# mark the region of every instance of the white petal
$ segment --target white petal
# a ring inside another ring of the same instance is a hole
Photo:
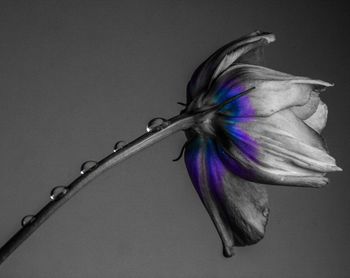
[[[241,60],[250,63],[254,63],[253,59],[260,58],[258,53],[252,57],[245,57],[250,55],[254,49],[260,49],[265,45],[273,41],[274,41],[274,35],[270,33],[258,31],[253,32],[229,43],[220,48],[201,64],[194,72],[187,86],[187,99],[189,103],[200,94],[208,90],[209,86],[213,79],[233,63]]]
[[[308,118],[313,114],[315,113],[317,109],[320,102],[319,93],[315,92],[311,92],[309,99],[307,103],[303,105],[297,106],[292,107],[291,109],[297,117],[303,120],[307,119]]]
[[[259,66],[244,64],[239,64],[231,67],[225,71],[225,73],[218,77],[213,84],[205,97],[204,101],[207,105],[211,105],[221,103],[230,98],[248,89],[252,89],[249,93],[241,97],[237,100],[225,106],[225,113],[230,116],[244,117],[253,116],[269,116],[281,110],[295,106],[302,106],[307,104],[314,90],[319,90],[327,86],[331,86],[331,84],[323,81],[311,79],[304,77],[295,76],[280,72],[267,68]]]
[[[313,114],[308,118],[304,121],[305,123],[319,133],[321,133],[325,126],[326,126],[328,111],[327,105],[321,101],[320,102],[315,113]]]
[[[318,187],[326,184],[328,180],[324,175],[327,172],[337,171],[342,170],[336,166],[335,161],[326,151],[322,137],[306,125],[302,120],[298,119],[292,111],[288,110],[283,110],[268,117],[246,118],[226,120],[226,125],[218,122],[218,126],[223,125],[222,130],[218,129],[217,133],[221,135],[220,141],[224,149],[236,163],[232,163],[221,153],[222,158],[225,163],[231,165],[230,169],[243,178],[257,182],[274,184]],[[225,132],[229,134],[229,137],[223,139]]]
[[[212,77],[212,81],[213,80],[235,62],[239,58],[243,55],[256,48],[275,41],[275,36],[272,34],[266,34],[262,35],[251,37],[243,41],[236,45],[236,48],[225,56],[217,67]]]

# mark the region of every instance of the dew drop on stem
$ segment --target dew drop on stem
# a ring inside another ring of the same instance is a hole
[[[80,172],[82,175],[86,173],[88,171],[96,167],[98,163],[95,161],[87,161],[85,162],[81,165]]]
[[[68,192],[68,189],[64,186],[58,186],[54,187],[51,191],[50,195],[50,199],[53,200],[57,199],[57,197],[64,195]]]
[[[156,131],[160,130],[168,125],[168,121],[166,119],[162,118],[155,118],[151,120],[150,120],[148,124],[147,123],[146,131],[149,132]]]
[[[27,215],[23,217],[21,221],[21,223],[22,227],[26,226],[28,224],[33,221],[35,217],[33,216],[35,215]]]
[[[122,149],[126,144],[124,141],[118,141],[114,146],[113,152],[116,152]]]

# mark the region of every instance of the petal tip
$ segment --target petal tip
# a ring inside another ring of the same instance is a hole
[[[335,170],[333,171],[343,171],[343,169],[341,167],[337,166],[336,165],[333,169]]]
[[[271,43],[275,41],[276,40],[276,36],[275,35],[271,33],[267,33],[266,35],[263,35],[263,38],[268,42],[266,43]]]
[[[329,180],[327,177],[323,176],[319,176],[317,177],[305,177],[305,179],[303,185],[300,184],[299,186],[313,188],[322,188],[329,184]]]
[[[265,40],[267,44],[274,42],[276,40],[276,36],[273,33],[261,31],[258,30],[252,33],[251,34],[252,39],[253,37],[253,41],[264,40]]]
[[[322,84],[326,87],[334,87],[335,85],[335,83],[332,83],[324,81],[324,84]]]
[[[256,30],[249,35],[247,36],[252,37],[259,37],[264,39],[269,43],[274,42],[276,40],[276,36],[272,33],[264,31],[262,31],[258,29]]]
[[[319,182],[315,184],[316,189],[317,188],[321,188],[329,184],[329,179],[325,177],[323,177]]]
[[[234,246],[223,246],[223,255],[224,257],[229,258],[235,255],[234,248]]]
[[[316,86],[331,87],[332,87],[336,84],[328,82],[322,80],[312,79],[303,77],[299,77],[295,79],[290,81],[291,83],[300,84],[308,84]]]

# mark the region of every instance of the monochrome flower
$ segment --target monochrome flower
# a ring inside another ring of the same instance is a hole
[[[257,31],[222,47],[202,63],[194,73],[187,87],[187,106],[184,112],[194,114],[209,111],[204,117],[199,117],[197,123],[185,132],[188,138],[185,153],[185,161],[190,177],[222,240],[225,256],[233,256],[233,247],[254,244],[263,238],[269,214],[268,201],[265,184],[311,187],[323,187],[328,181],[324,173],[341,170],[328,153],[327,148],[320,134],[326,124],[327,116],[327,106],[320,100],[319,93],[333,84],[319,80],[282,73],[259,65],[264,46],[276,40],[273,34]]]

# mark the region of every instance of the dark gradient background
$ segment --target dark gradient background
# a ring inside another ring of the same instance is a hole
[[[38,211],[49,199],[49,192],[53,186],[67,184],[79,174],[80,165],[84,160],[99,159],[111,152],[115,142],[119,140],[129,141],[144,132],[148,120],[155,116],[170,117],[181,111],[176,102],[185,100],[185,87],[195,67],[212,52],[230,40],[257,29],[275,32],[278,40],[266,50],[267,65],[282,71],[326,80],[337,84],[322,95],[330,110],[328,125],[324,133],[332,154],[345,172],[330,175],[331,185],[319,190],[284,187],[268,187],[272,212],[265,239],[256,245],[238,249],[238,255],[228,260],[222,256],[221,243],[213,225],[192,186],[183,162],[174,163],[170,160],[177,156],[185,139],[183,134],[178,134],[146,150],[100,177],[64,206],[7,259],[0,269],[0,277],[269,277],[349,277],[350,224],[349,150],[349,9],[332,1],[69,1],[2,1],[0,5],[0,125],[1,129],[0,218],[0,240],[2,245],[19,228],[22,216]]]

